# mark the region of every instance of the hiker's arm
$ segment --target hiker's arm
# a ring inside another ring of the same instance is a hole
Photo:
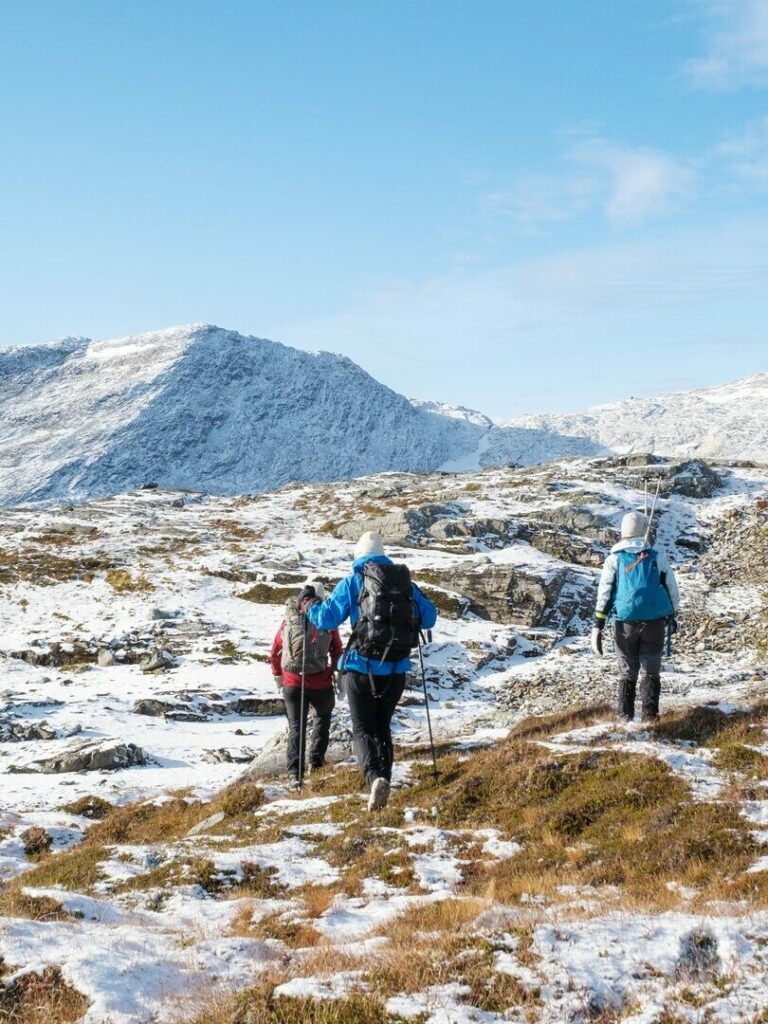
[[[273,676],[277,678],[282,676],[282,639],[283,629],[282,624],[274,638],[270,653],[270,660]]]
[[[679,609],[680,597],[677,582],[672,568],[666,555],[663,551],[659,551],[658,556],[658,563],[661,581],[669,596],[672,604],[675,615]]]
[[[427,630],[433,628],[436,622],[437,616],[437,611],[436,607],[421,591],[415,584],[413,590],[416,603],[419,615],[419,627]]]
[[[351,604],[349,580],[346,578],[339,581],[331,595],[323,602],[309,606],[306,613],[309,620],[316,628],[330,632],[336,629],[349,617],[351,610]]]
[[[610,554],[605,561],[601,574],[598,587],[595,615],[598,625],[604,625],[612,608],[613,604],[617,562],[615,555]]]

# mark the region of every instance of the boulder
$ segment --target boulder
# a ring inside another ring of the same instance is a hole
[[[531,546],[565,562],[578,565],[600,568],[608,552],[607,548],[602,545],[566,531],[546,527],[534,528],[530,523],[520,532],[531,545]]]
[[[41,772],[47,774],[121,769],[136,765],[146,765],[146,759],[143,749],[132,743],[106,744],[100,741],[85,741],[53,757],[44,759],[27,766],[13,769],[17,772]]]
[[[469,601],[470,610],[479,616],[500,623],[547,627],[566,632],[590,616],[594,606],[596,580],[592,574],[568,567],[538,576],[524,569],[504,564],[476,565],[456,566],[443,570],[432,570],[432,577],[436,583],[459,593]]]
[[[201,756],[203,760],[212,763],[247,763],[252,761],[254,756],[253,751],[243,750],[235,750],[223,748],[204,750]]]
[[[142,672],[146,673],[157,672],[163,672],[170,668],[175,666],[176,662],[172,654],[166,649],[157,650],[141,660],[139,664]]]
[[[174,611],[168,611],[157,608],[152,608],[149,613],[150,620],[155,621],[170,620],[178,617],[178,613]]]
[[[669,473],[671,480],[671,493],[697,498],[708,498],[713,496],[722,485],[721,477],[705,462],[700,459],[694,459],[669,467]]]
[[[100,667],[110,667],[116,664],[116,659],[114,653],[108,649],[102,649],[98,651],[97,658],[97,665]]]
[[[213,814],[194,825],[187,833],[187,837],[195,836],[205,832],[209,829],[214,827],[224,821],[226,816],[225,812],[220,811]]]
[[[425,538],[433,526],[439,521],[460,518],[460,511],[455,506],[443,504],[427,504],[414,508],[397,508],[387,513],[383,506],[381,515],[361,516],[338,527],[337,534],[340,538],[355,541],[366,530],[379,532],[384,539],[385,543],[406,546],[419,546],[419,542]],[[441,528],[444,536],[448,527],[444,524]]]
[[[248,767],[238,781],[252,781],[281,776],[286,774],[287,732],[274,736],[253,759]],[[352,746],[351,737],[339,738],[332,737],[325,758],[327,764],[335,764],[348,760],[352,757]]]
[[[154,717],[162,717],[170,711],[174,710],[176,706],[168,702],[153,698],[142,698],[135,702],[132,709],[133,713],[143,715]]]
[[[231,711],[239,715],[270,716],[283,715],[285,711],[283,699],[278,697],[272,698],[249,697],[247,698],[240,698],[230,705]]]

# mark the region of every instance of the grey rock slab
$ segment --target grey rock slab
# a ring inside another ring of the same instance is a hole
[[[187,832],[187,837],[195,836],[205,832],[219,824],[225,819],[226,815],[224,812],[216,812],[195,825]]]
[[[132,743],[105,744],[98,741],[86,741],[53,757],[40,760],[22,768],[16,768],[16,772],[41,772],[45,774],[123,769],[135,765],[146,765],[146,758],[143,749]]]
[[[242,775],[239,781],[250,781],[280,776],[286,774],[287,732],[276,736],[259,752]],[[348,760],[352,755],[352,746],[351,739],[340,739],[332,738],[326,753],[326,764],[336,764]]]
[[[271,698],[250,697],[246,698],[240,698],[230,705],[231,710],[237,714],[241,715],[270,716],[283,715],[285,712],[285,707],[282,698]]]
[[[154,652],[140,661],[141,672],[148,673],[167,670],[176,664],[175,660],[171,652],[166,649],[162,649]]]

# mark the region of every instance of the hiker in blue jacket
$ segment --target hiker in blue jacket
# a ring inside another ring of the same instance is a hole
[[[408,652],[416,646],[419,629],[432,629],[437,619],[436,608],[411,581],[407,566],[394,564],[385,554],[381,534],[366,531],[360,538],[354,552],[353,572],[338,583],[329,597],[308,607],[306,616],[316,629],[332,631],[349,618],[352,629],[350,643],[340,665],[343,685],[351,713],[355,751],[370,792],[368,810],[376,810],[385,806],[389,797],[393,757],[391,718],[404,689],[406,673],[412,668]]]
[[[622,517],[621,540],[613,547],[604,564],[598,588],[595,623],[591,637],[591,646],[596,654],[603,655],[602,632],[611,611],[615,617],[616,650],[620,671],[618,710],[619,716],[628,721],[634,719],[636,687],[641,668],[640,688],[642,721],[649,721],[659,717],[660,677],[666,630],[668,623],[674,632],[677,628],[676,617],[679,605],[679,591],[671,566],[664,552],[653,547],[648,541],[649,519],[641,513],[631,512]]]

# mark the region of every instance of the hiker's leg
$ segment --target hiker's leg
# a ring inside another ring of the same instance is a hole
[[[642,716],[645,721],[655,719],[659,715],[660,679],[665,639],[666,619],[661,619],[643,623],[639,654],[642,670],[640,681],[640,691],[642,706]]]
[[[402,695],[405,684],[405,673],[399,673],[386,677],[378,677],[376,681],[381,694],[376,711],[376,733],[379,749],[381,774],[390,782],[394,757],[391,729],[391,720],[395,709]]]
[[[636,686],[640,666],[639,647],[639,632],[637,624],[617,621],[615,629],[616,654],[619,666],[620,675],[618,697],[618,714],[630,720],[634,718]]]
[[[356,756],[366,783],[369,785],[382,774],[376,732],[376,706],[379,700],[372,694],[369,676],[360,673],[349,672],[344,674],[344,688],[346,693],[352,721],[353,743]]]
[[[333,687],[319,690],[307,690],[307,696],[311,703],[313,714],[313,724],[311,744],[309,756],[309,763],[312,768],[321,767],[325,762],[325,757],[328,747],[332,713],[335,703],[335,695]]]
[[[287,767],[289,774],[298,777],[300,760],[299,755],[300,705],[301,697],[301,687],[291,687],[283,686],[283,695],[286,714],[288,721],[289,731],[287,749]]]

